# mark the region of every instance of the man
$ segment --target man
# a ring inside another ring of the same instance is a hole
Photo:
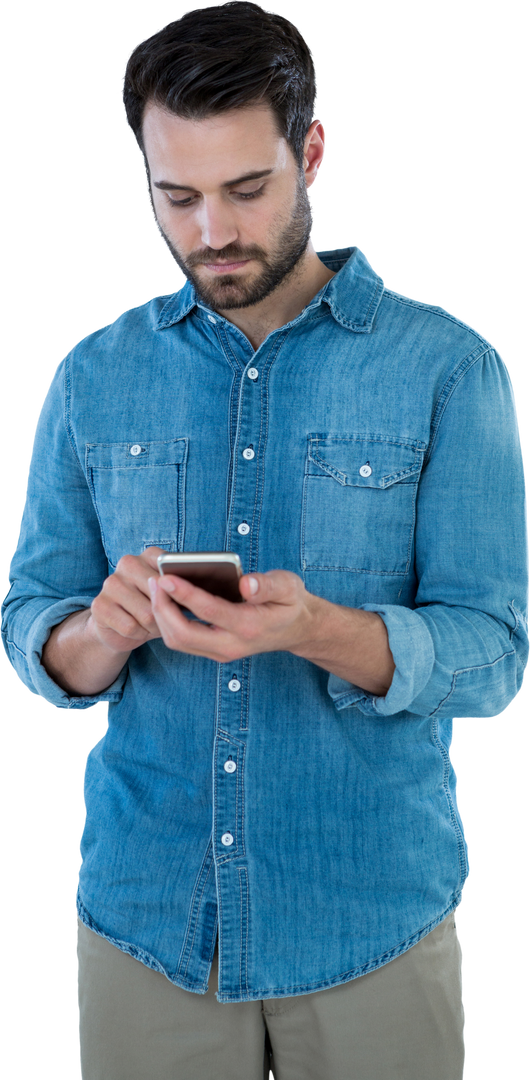
[[[468,869],[449,753],[452,716],[492,715],[506,707],[520,685],[526,654],[522,474],[510,385],[502,362],[484,339],[446,313],[389,292],[357,248],[317,254],[310,241],[311,219],[307,195],[323,157],[323,128],[313,117],[314,75],[308,48],[289,22],[245,2],[190,13],[138,47],[128,63],[124,95],[128,118],[144,153],[155,219],[188,283],[177,295],[156,299],[81,342],[59,368],[41,417],[5,623],[9,655],[28,686],[60,705],[73,708],[109,700],[109,732],[89,756],[86,785],[87,814],[78,902],[82,1067],[85,1080],[231,1077],[332,1078],[454,1080],[462,1075],[463,1052],[459,949],[453,917]],[[243,561],[242,604],[230,604],[176,577],[157,578],[157,557],[163,550],[234,550]]]

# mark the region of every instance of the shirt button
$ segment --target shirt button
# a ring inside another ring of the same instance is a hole
[[[208,314],[208,317],[209,321],[215,324],[216,324],[217,320],[211,315]]]
[[[142,449],[141,445],[137,444],[135,444],[131,446],[130,450],[130,454],[134,456],[136,456],[140,454],[142,450]]]
[[[257,369],[253,367],[251,367],[250,369],[249,367],[247,374],[250,379],[254,381],[258,378],[259,373]]]
[[[250,531],[250,527],[247,522],[244,521],[238,525],[237,530],[241,535],[247,535]]]
[[[254,459],[255,453],[254,449],[250,446],[243,450],[243,457],[248,460]]]
[[[368,464],[364,464],[359,470],[359,472],[362,477],[369,477],[372,473],[372,469]]]
[[[229,681],[228,685],[229,689],[234,692],[239,691],[241,685],[240,681],[236,678],[233,678]]]
[[[229,846],[233,844],[234,840],[233,836],[230,832],[226,832],[221,836],[221,841],[224,846]]]
[[[224,763],[224,770],[228,773],[232,773],[236,771],[236,764],[232,759],[228,760]]]

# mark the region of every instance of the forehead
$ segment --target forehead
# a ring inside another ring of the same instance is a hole
[[[201,120],[184,119],[153,103],[149,103],[145,110],[142,128],[143,140],[152,180],[170,180],[199,187],[202,179],[209,184],[222,183],[232,177],[264,169],[284,169],[289,162],[289,148],[287,142],[279,133],[275,115],[270,107],[262,105],[235,109]]]

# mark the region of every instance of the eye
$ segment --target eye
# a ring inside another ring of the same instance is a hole
[[[245,202],[250,199],[257,199],[258,195],[263,194],[264,188],[264,183],[263,186],[256,191],[234,191],[233,194],[236,195],[237,199],[241,199]],[[175,200],[176,199],[169,199],[169,195],[167,195],[167,201],[170,206],[189,206],[192,198]]]

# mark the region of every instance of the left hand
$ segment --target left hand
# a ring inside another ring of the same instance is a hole
[[[220,663],[230,662],[254,654],[278,650],[294,651],[303,648],[303,643],[311,637],[315,608],[319,599],[307,591],[300,577],[294,573],[283,570],[273,570],[266,573],[253,573],[242,577],[239,582],[240,591],[246,603],[233,603],[211,594],[174,574],[149,578],[153,614],[166,646],[174,650],[206,657]],[[189,621],[177,605],[182,604],[204,622]]]

